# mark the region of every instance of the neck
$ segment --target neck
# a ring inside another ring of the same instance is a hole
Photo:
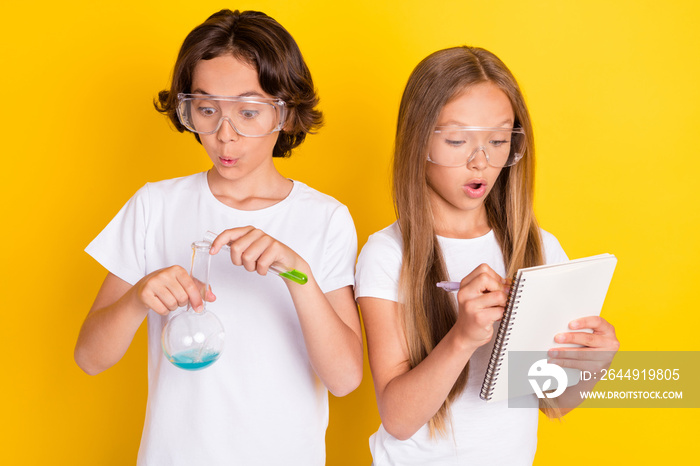
[[[435,199],[436,196],[431,196],[431,205],[433,212],[434,222],[436,234],[440,236],[451,238],[469,239],[483,236],[491,230],[488,219],[485,207],[483,203],[477,208],[469,210],[463,210],[445,202],[441,199]]]
[[[226,178],[213,167],[207,173],[207,181],[212,194],[221,202],[238,210],[259,210],[277,204],[286,198],[292,190],[293,182],[280,174],[272,163],[272,168],[250,173],[240,178]]]

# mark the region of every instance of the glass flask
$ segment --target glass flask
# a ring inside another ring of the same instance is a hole
[[[210,251],[211,243],[207,241],[200,241],[192,243],[193,254],[190,274],[200,291],[203,301],[204,309],[200,312],[195,312],[189,303],[186,310],[175,311],[163,329],[161,338],[163,351],[167,359],[177,367],[187,370],[198,370],[206,368],[215,362],[220,356],[223,350],[225,333],[222,323],[216,315],[206,309],[207,303],[204,299],[209,286]]]

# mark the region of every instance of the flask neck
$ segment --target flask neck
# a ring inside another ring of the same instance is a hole
[[[198,241],[193,243],[192,244],[192,260],[191,264],[190,275],[198,288],[199,292],[204,304],[204,310],[206,310],[206,294],[209,287],[209,276],[211,255],[209,253],[211,243],[207,241]]]

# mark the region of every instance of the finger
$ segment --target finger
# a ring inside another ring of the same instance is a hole
[[[177,277],[179,285],[183,289],[187,296],[188,301],[191,306],[195,312],[202,312],[204,308],[203,303],[202,295],[200,289],[196,284],[194,280],[188,275],[178,275]]]
[[[165,288],[159,297],[164,304],[172,311],[179,307],[186,306],[189,302],[189,297],[177,278],[164,284]]]
[[[161,315],[166,316],[171,312],[165,304],[154,294],[151,299],[147,300],[146,305],[152,310],[157,313]]]
[[[210,254],[217,254],[223,246],[228,245],[232,242],[251,231],[255,228],[251,226],[245,226],[226,230],[221,233],[216,237],[212,243],[210,250]]]
[[[204,301],[211,302],[216,300],[216,296],[212,290],[211,285],[207,285],[199,280],[193,277],[193,281],[197,289],[200,296],[204,296]],[[189,298],[187,298],[187,299],[189,303]],[[206,290],[204,289],[206,285]]]
[[[565,367],[594,372],[601,370],[610,366],[612,362],[615,353],[607,351],[599,351],[588,348],[582,348],[572,349],[562,348],[548,351],[548,362],[555,364],[561,367]]]
[[[212,302],[216,300],[216,297],[212,290],[211,286],[209,286],[207,290],[206,296],[205,299],[208,302]]]
[[[137,292],[140,300],[147,308],[164,315],[170,311],[178,307],[177,299],[170,290],[173,289],[172,283],[177,281],[175,277],[180,267],[174,266],[153,272],[146,277],[137,288]]]
[[[262,234],[262,236],[258,236],[255,240],[251,242],[241,256],[242,264],[247,271],[258,271],[261,275],[265,275],[268,266],[261,267],[259,263],[262,255],[274,245],[275,240],[266,234]]]
[[[583,347],[584,348],[553,348],[548,351],[548,357],[552,358],[563,359],[595,361],[610,361],[614,355],[614,352],[608,351],[603,351],[595,349]]]
[[[565,333],[557,334],[553,340],[558,343],[576,344],[591,348],[601,349],[615,351],[619,348],[619,343],[615,337],[610,335],[584,332],[569,332]]]
[[[484,309],[475,316],[475,321],[480,327],[487,328],[492,328],[494,323],[502,318],[504,310],[503,308],[498,306]]]
[[[173,311],[180,307],[177,300],[173,294],[169,289],[164,289],[161,293],[156,296],[160,301],[167,309],[169,311]]]
[[[480,294],[473,298],[463,301],[458,297],[459,307],[468,313],[476,313],[486,308],[498,307],[503,310],[507,301],[507,295],[502,291],[496,291],[483,294]]]
[[[465,282],[469,276],[462,281],[460,289],[457,296],[458,301],[466,301],[477,297],[487,293],[496,292],[501,292],[505,294],[506,290],[505,286],[500,278],[494,278],[492,274],[486,273],[482,273],[471,278],[469,282]]]
[[[174,295],[172,290],[176,287],[172,284],[177,284],[177,280],[174,277],[175,269],[167,269],[158,273],[149,280],[144,289],[144,302],[153,310],[157,309],[168,312],[178,308],[178,300]]]
[[[288,270],[294,268],[295,261],[298,257],[295,252],[290,249],[283,244],[271,238],[272,240],[271,244],[262,252],[257,261],[257,272],[262,275],[266,274],[271,266],[274,265],[281,269]]]
[[[461,286],[464,286],[472,281],[477,277],[481,275],[485,274],[493,278],[494,280],[500,282],[503,286],[507,282],[489,266],[486,264],[482,264],[477,267],[465,277],[461,281]]]
[[[581,371],[596,372],[600,371],[602,369],[609,367],[609,362],[597,361],[586,360],[568,359],[553,359],[549,358],[547,362],[558,366],[564,368],[569,368],[581,370]]]
[[[229,243],[231,254],[231,259],[234,265],[242,266],[244,261],[243,254],[247,251],[251,244],[266,234],[259,229],[252,229]],[[250,253],[246,258],[249,261],[251,257]]]
[[[611,334],[615,334],[614,326],[608,322],[603,318],[599,316],[588,316],[570,322],[569,326],[572,330],[591,329],[596,333]]]

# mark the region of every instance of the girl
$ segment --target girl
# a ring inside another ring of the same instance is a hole
[[[375,465],[532,464],[535,451],[538,414],[535,409],[508,409],[507,402],[485,404],[478,396],[493,343],[496,323],[502,316],[507,297],[506,277],[523,267],[568,260],[556,238],[538,228],[532,208],[534,164],[533,133],[524,99],[512,74],[496,56],[480,48],[458,47],[435,52],[420,63],[409,78],[400,106],[394,156],[394,201],[399,221],[371,236],[360,254],[356,275],[356,296],[360,305],[367,334],[369,357],[382,424],[369,441]],[[618,345],[612,325],[597,317],[573,322],[571,328],[592,328],[594,336],[568,333],[557,336],[556,342],[582,344],[590,348],[615,350]],[[442,280],[462,280],[456,299],[435,285]]]
[[[171,88],[160,93],[156,108],[170,117],[179,131],[191,130],[214,164],[208,172],[144,185],[86,250],[109,271],[81,330],[75,350],[76,363],[88,374],[96,374],[119,362],[144,318],[148,321],[149,398],[138,463],[143,465],[178,464],[279,464],[320,465],[325,464],[325,432],[328,420],[327,389],[341,397],[358,387],[362,374],[362,345],[359,318],[352,291],[357,236],[347,207],[299,182],[287,179],[276,170],[272,157],[288,156],[322,120],[310,73],[293,38],[278,22],[260,12],[222,10],[194,29],[184,41],[175,65]],[[226,333],[226,348],[218,362],[201,372],[185,372],[168,363],[162,353],[160,338],[169,313],[189,303],[198,311],[204,303],[188,273],[192,241],[201,240],[207,230],[222,232],[213,242],[210,254],[215,254],[228,243],[231,257],[212,257],[210,308],[222,320]],[[301,285],[265,274],[272,265],[305,273],[309,283]]]

